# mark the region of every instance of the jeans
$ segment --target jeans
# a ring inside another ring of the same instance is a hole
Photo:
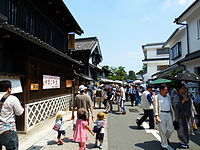
[[[2,150],[2,145],[6,147],[6,150],[18,150],[19,143],[18,136],[16,132],[17,131],[11,131],[10,133],[6,133],[0,134],[0,150]]]
[[[123,112],[126,112],[125,105],[124,106],[125,100],[122,100],[122,97],[120,100],[120,106]]]
[[[144,112],[144,116],[143,114],[142,118],[139,118],[141,119],[137,121],[137,124],[140,125],[147,119],[148,116],[149,118],[149,126],[152,130],[155,126],[154,121],[154,114],[153,109],[149,110],[143,110]]]

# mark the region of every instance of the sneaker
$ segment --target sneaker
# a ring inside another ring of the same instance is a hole
[[[99,149],[102,149],[103,147],[104,146],[100,144]]]
[[[98,147],[98,144],[96,140],[94,147]]]
[[[181,145],[181,148],[188,149],[189,147],[189,145],[187,144],[181,143],[180,147]]]
[[[138,129],[141,129],[142,128],[141,125],[140,126],[138,122],[136,122]]]

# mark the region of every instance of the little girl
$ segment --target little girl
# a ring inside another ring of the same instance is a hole
[[[86,141],[88,141],[88,137],[87,132],[88,130],[94,137],[94,134],[91,129],[90,129],[86,120],[86,115],[87,111],[83,108],[79,108],[81,109],[78,109],[77,114],[77,118],[78,118],[76,122],[76,125],[73,139],[75,142],[79,142],[79,150],[85,150],[86,148]]]
[[[103,148],[103,144],[105,129],[104,130],[105,122],[105,114],[103,112],[99,112],[97,115],[97,121],[96,119],[95,123],[98,129],[96,132],[95,145],[95,147],[98,147],[98,140],[100,143],[99,148],[102,149]]]
[[[63,143],[62,138],[61,140],[61,135],[65,136],[66,132],[65,133],[64,123],[65,121],[69,121],[72,119],[66,120],[64,120],[63,117],[63,112],[58,112],[56,115],[55,125],[54,125],[53,129],[57,131],[58,133],[57,139],[58,139],[57,143],[58,145],[62,145]]]

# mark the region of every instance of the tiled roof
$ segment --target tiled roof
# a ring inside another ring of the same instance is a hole
[[[75,41],[75,49],[71,51],[79,51],[88,50],[92,50],[93,48],[96,44],[97,42],[98,44],[98,39],[95,37],[91,37],[87,38],[83,38],[77,39]]]

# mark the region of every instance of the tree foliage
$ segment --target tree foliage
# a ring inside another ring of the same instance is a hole
[[[136,76],[135,72],[132,70],[130,71],[129,72],[129,73],[127,77],[128,79],[135,80],[137,79]]]
[[[116,67],[110,66],[112,67],[106,66],[102,66],[104,67],[112,72],[112,73],[109,74],[108,78],[112,80],[121,80],[122,81],[127,79],[127,74],[125,70],[125,67],[119,66],[120,67]]]

